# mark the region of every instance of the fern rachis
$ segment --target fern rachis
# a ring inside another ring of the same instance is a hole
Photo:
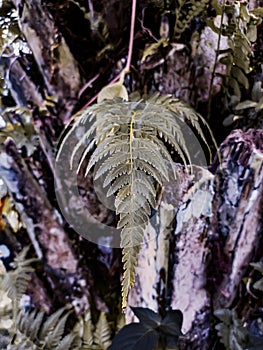
[[[121,230],[121,247],[123,251],[124,274],[123,281],[123,308],[125,308],[129,287],[135,283],[135,271],[137,255],[144,240],[144,233],[152,208],[156,207],[157,190],[158,186],[162,186],[164,181],[169,179],[171,168],[174,176],[176,176],[176,166],[167,147],[172,148],[179,156],[185,165],[191,162],[182,128],[183,119],[189,120],[205,142],[207,144],[198,120],[199,116],[190,108],[178,100],[167,96],[154,95],[148,100],[130,101],[124,101],[120,99],[105,100],[88,108],[80,113],[70,132],[63,140],[62,147],[66,143],[69,136],[79,126],[85,125],[86,131],[76,144],[69,162],[79,172],[88,153],[91,154],[86,170],[86,174],[93,169],[95,180],[103,177],[103,183],[107,196],[115,196],[115,211],[119,218],[118,226]]]

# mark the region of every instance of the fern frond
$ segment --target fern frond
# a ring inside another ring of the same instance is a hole
[[[45,339],[52,333],[53,333],[59,322],[63,313],[64,313],[67,308],[68,307],[65,307],[58,310],[51,315],[50,315],[41,328],[40,336],[39,334],[40,339]],[[67,316],[68,318],[68,313]]]
[[[117,153],[107,158],[101,165],[96,172],[94,178],[96,180],[108,171],[109,171],[116,168],[120,165],[126,164],[129,160],[129,153],[122,153]],[[90,171],[92,167],[91,164],[89,164],[86,170],[86,175]]]
[[[175,9],[176,19],[174,28],[175,38],[179,38],[183,32],[190,23],[192,19],[196,17],[202,12],[203,12],[209,0],[201,0],[197,1],[193,0],[178,0],[177,3],[178,4],[176,8]]]
[[[78,161],[77,172],[90,151],[91,155],[86,170],[86,174],[94,168],[94,179],[96,180],[103,177],[103,186],[108,197],[114,195],[116,212],[119,217],[119,221],[117,227],[121,229],[121,247],[123,251],[123,259],[124,269],[122,295],[123,299],[123,307],[125,307],[129,289],[135,280],[135,270],[137,255],[144,238],[144,231],[148,222],[152,209],[156,207],[157,187],[168,181],[172,168],[174,177],[176,176],[176,166],[169,150],[171,149],[177,153],[185,165],[191,163],[191,159],[183,132],[184,121],[189,121],[198,132],[203,140],[208,145],[199,123],[201,117],[180,101],[168,95],[162,96],[157,94],[146,100],[135,100],[127,102],[120,99],[106,100],[89,108],[80,115],[73,126],[71,133],[80,125],[88,125],[89,129],[76,144],[70,162],[73,166],[74,158],[86,142],[87,145]],[[96,144],[96,150],[91,149]],[[207,126],[204,120],[201,121]]]
[[[116,154],[117,152],[126,155],[129,151],[129,146],[126,139],[123,140],[118,138],[120,137],[118,136],[110,138],[107,137],[104,141],[101,142],[100,147],[97,148],[92,155],[91,159],[90,160],[89,165],[87,169],[87,173],[89,172],[91,168],[103,158],[107,156],[108,155]]]
[[[144,172],[152,177],[155,181],[161,185],[163,184],[163,180],[161,175],[160,173],[155,171],[155,167],[154,167],[150,164],[146,163],[139,159],[134,159],[134,167],[135,167],[139,170],[145,171]]]
[[[124,274],[122,286],[122,307],[124,310],[127,306],[127,298],[129,291],[130,287],[133,287],[134,285],[136,273],[137,260],[137,256],[140,250],[140,245],[136,246],[130,246],[123,248],[123,256],[122,261],[124,265]],[[122,236],[126,235],[126,231],[122,231]],[[125,243],[124,239],[123,240]]]
[[[111,333],[108,322],[107,321],[106,316],[104,312],[101,312],[99,319],[96,325],[96,328],[94,334],[94,343],[100,347],[100,349],[105,350],[108,348],[111,343]]]
[[[46,345],[47,347],[52,349],[56,347],[60,342],[64,333],[65,327],[66,322],[70,313],[71,312],[69,312],[59,319],[52,332],[49,333],[46,338]]]
[[[76,338],[72,344],[72,347],[76,342],[76,346],[80,339],[80,345],[75,349],[77,350],[81,349],[82,350],[106,350],[109,346],[111,342],[111,329],[104,312],[101,312],[98,320],[96,324],[97,325],[93,325],[91,318],[91,314],[89,310],[82,319],[80,319],[75,326],[73,332],[76,336]],[[69,348],[73,350],[76,348]]]
[[[89,312],[85,315],[83,327],[82,342],[83,349],[90,349],[93,343],[93,326],[92,324],[90,312]]]
[[[251,72],[251,64],[250,60],[253,55],[252,45],[256,38],[257,37],[256,26],[260,24],[262,20],[260,16],[255,16],[252,10],[249,10],[247,2],[234,2],[221,5],[218,1],[213,1],[212,4],[217,13],[223,17],[226,12],[228,16],[228,23],[223,26],[221,20],[221,27],[216,27],[213,21],[208,20],[207,23],[211,29],[219,35],[219,41],[218,46],[219,48],[221,34],[227,37],[229,49],[223,50],[217,50],[216,55],[216,60],[220,55],[219,63],[226,65],[226,74],[224,75],[220,74],[223,84],[223,86],[227,92],[230,99],[234,94],[240,102],[241,96],[241,88],[249,89],[249,79],[245,76]],[[251,27],[254,34],[252,36],[250,31]]]
[[[22,309],[19,313],[17,319],[17,325],[20,332],[22,336],[22,344],[30,344],[30,349],[42,349],[42,348],[58,350],[62,350],[72,349],[71,345],[76,338],[77,337],[76,333],[72,333],[68,334],[63,337],[66,322],[70,313],[71,312],[67,312],[63,317],[62,315],[65,311],[66,308],[62,308],[47,318],[47,320],[43,322],[45,314],[43,311],[34,310],[30,312],[24,312]]]
[[[149,218],[148,214],[146,212],[140,211],[138,210],[136,215],[134,216],[133,214],[125,215],[120,214],[120,218],[118,222],[117,227],[118,228],[128,227],[128,224],[135,226],[138,226],[145,222],[146,223],[148,222],[148,218]]]
[[[38,336],[42,323],[44,315],[44,312],[42,311],[33,310],[32,312],[25,312],[21,309],[18,315],[17,322],[17,323],[19,331],[21,332],[23,336],[26,340],[36,344],[38,343]]]
[[[29,248],[30,247],[26,247],[15,257],[14,262],[10,265],[15,269],[8,272],[4,277],[2,283],[2,287],[7,293],[8,297],[12,300],[13,308],[13,316],[14,320],[16,319],[19,307],[19,304],[22,297],[26,292],[28,284],[31,279],[31,274],[35,270],[31,267],[31,263],[39,260],[34,258],[32,259],[27,259],[25,258],[28,252]]]
[[[33,341],[37,340],[38,335],[39,331],[41,325],[45,314],[44,311],[39,311],[38,313],[36,309],[35,311],[32,312],[31,317],[24,317],[24,320],[21,320],[20,328],[21,332],[25,334],[26,332],[24,328],[26,322],[26,327],[28,330],[29,335],[30,333],[30,339],[35,340]]]
[[[128,173],[130,169],[130,167],[129,163],[125,164],[127,163],[121,165],[116,168],[109,170],[106,176],[105,177],[103,184],[103,187],[106,187],[111,183],[117,178],[120,176],[122,176]]]
[[[2,284],[4,289],[7,290],[9,299],[12,299],[14,306],[14,310],[19,308],[18,307],[19,303],[22,297],[25,293],[27,289],[28,283],[31,279],[30,273],[34,271],[34,269],[30,267],[25,267],[21,268],[21,266],[18,270],[10,271],[4,278]]]
[[[79,344],[77,343],[74,347],[74,342],[77,337],[77,335],[73,335],[70,333],[71,334],[67,334],[54,349],[57,350],[79,350],[80,348]]]

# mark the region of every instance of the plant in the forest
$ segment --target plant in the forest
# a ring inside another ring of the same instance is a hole
[[[81,349],[86,350],[90,349],[99,350],[107,350],[111,343],[111,329],[106,317],[105,313],[101,312],[98,320],[96,324],[97,325],[93,325],[90,312],[87,312],[85,316],[78,322],[74,328],[74,334],[76,331],[81,340]]]
[[[226,350],[261,350],[263,346],[263,337],[250,333],[243,324],[241,320],[237,316],[235,310],[227,309],[219,309],[214,312],[214,314],[221,322],[216,325],[215,327],[218,333],[221,343],[225,345]]]
[[[215,327],[217,331],[221,341],[224,345],[227,350],[239,350],[243,349],[248,344],[249,336],[247,330],[243,326],[241,322],[237,317],[235,310],[221,309],[214,312],[215,315],[221,322],[216,325]]]
[[[176,41],[178,41],[183,33],[194,18],[195,18],[205,11],[205,7],[206,8],[209,1],[207,0],[196,1],[192,0],[177,0],[175,7],[173,2],[168,6],[162,9],[163,15],[161,19],[160,30],[160,38],[158,41],[151,44],[144,50],[141,61],[143,63],[148,56],[152,56],[158,49],[168,47],[170,40],[170,33],[169,20],[166,14],[169,12],[175,16],[175,22],[173,32],[173,36]],[[178,43],[173,43],[174,47],[179,49],[185,45]]]
[[[164,318],[163,318],[158,314],[147,308],[135,307],[131,309],[139,319],[139,323],[131,323],[123,327],[117,334],[113,340],[112,344],[109,348],[109,350],[129,349],[148,350],[153,350],[177,349],[178,340],[180,336],[183,336],[181,329],[183,321],[183,313],[179,310],[171,310],[167,312]]]
[[[10,264],[14,269],[4,274],[1,283],[1,289],[6,291],[9,298],[12,300],[13,318],[15,321],[19,308],[19,304],[22,297],[25,293],[28,285],[28,283],[31,279],[31,274],[34,270],[31,265],[34,262],[38,260],[34,258],[30,259],[25,259],[29,249],[29,247],[26,247],[15,257],[14,262]]]
[[[65,329],[71,311],[68,306],[61,308],[49,316],[47,317],[44,311],[31,310],[32,312],[20,310],[16,322],[17,329],[15,334],[12,339],[12,343],[8,348],[8,350],[19,350],[30,349],[39,350],[43,349],[56,350],[92,350],[106,350],[109,346],[111,342],[111,331],[104,312],[100,314],[98,322],[95,326],[91,323],[90,313],[88,312],[85,317],[80,319],[76,324],[71,332],[66,332]]]
[[[176,17],[174,28],[174,36],[178,39],[181,35],[182,33],[190,23],[192,19],[196,17],[201,13],[203,12],[206,6],[209,1],[207,0],[202,0],[198,1],[192,0],[179,0],[178,2],[177,0],[177,5],[175,8],[175,19]]]
[[[261,86],[261,82],[260,81],[256,81],[253,86],[251,95],[252,99],[253,100],[246,100],[239,103],[235,106],[234,110],[234,114],[232,114],[225,119],[223,123],[226,126],[231,125],[234,121],[242,119],[244,119],[249,128],[250,126],[249,120],[250,121],[251,120],[253,124],[251,124],[256,126],[256,121],[258,120],[260,122],[262,114],[263,106],[263,90]]]
[[[106,350],[109,346],[111,342],[111,329],[106,317],[105,313],[101,312],[96,325],[92,323],[90,312],[87,312],[85,316],[80,318],[73,328],[71,332],[66,332],[65,327],[72,309],[69,305],[59,309],[51,315],[47,316],[44,311],[38,311],[36,308],[26,312],[20,304],[20,301],[27,288],[29,280],[32,279],[30,275],[34,270],[30,264],[38,259],[25,259],[29,248],[26,248],[17,256],[12,264],[13,270],[6,272],[4,266],[0,264],[0,274],[2,277],[0,281],[0,290],[1,300],[0,317],[2,322],[0,324],[0,332],[1,338],[0,342],[1,348],[6,348],[9,350],[24,350],[28,349],[37,350],[45,349],[54,350]]]
[[[69,349],[69,345],[75,336],[66,336],[62,338],[64,331],[65,324],[67,320],[69,313],[65,314],[62,318],[65,308],[59,310],[50,316],[43,322],[45,314],[43,311],[34,310],[30,312],[25,312],[21,307],[20,302],[22,297],[26,292],[29,282],[31,278],[31,274],[34,270],[32,263],[39,260],[34,258],[26,259],[29,248],[28,246],[20,252],[11,265],[14,269],[7,272],[3,268],[1,272],[2,276],[0,286],[0,290],[6,292],[7,296],[11,301],[13,317],[11,324],[8,329],[10,343],[8,349],[12,350],[37,349],[42,349],[46,347],[50,349]],[[1,311],[1,317],[5,318],[8,317],[9,311],[5,309]]]
[[[169,96],[161,96],[155,95],[146,100],[124,101],[120,98],[103,101],[79,112],[72,128],[63,140],[60,149],[67,143],[68,138],[79,126],[84,125],[86,131],[75,146],[70,157],[71,168],[76,165],[76,171],[79,172],[87,155],[91,153],[86,170],[86,175],[94,168],[94,180],[103,177],[103,184],[107,197],[114,195],[116,214],[120,216],[117,227],[121,230],[121,247],[123,251],[124,274],[122,286],[123,308],[125,308],[129,289],[134,283],[135,277],[136,258],[144,238],[144,232],[151,213],[151,209],[156,207],[157,190],[171,175],[176,177],[176,167],[170,150],[178,154],[184,165],[192,163],[183,132],[184,122],[189,122],[198,133],[206,145],[208,145],[200,125],[200,120],[210,130],[205,121],[192,109],[180,101]],[[84,145],[85,149],[80,157],[78,153],[81,152]]]
[[[225,90],[227,96],[232,104],[237,104],[241,98],[241,87],[248,89],[249,85],[248,74],[252,71],[251,62],[251,58],[253,55],[252,44],[257,40],[257,26],[262,22],[262,12],[260,8],[252,10],[248,10],[248,3],[237,1],[227,4],[224,0],[221,5],[217,0],[211,2],[217,15],[221,16],[220,26],[218,28],[212,19],[207,19],[207,23],[214,32],[218,34],[218,42],[214,67],[210,84],[209,109],[211,108],[211,96],[214,77],[219,76],[222,80],[222,84]],[[227,37],[229,48],[221,50],[220,47],[221,36]],[[222,64],[226,66],[226,73],[224,74],[215,72],[218,61]],[[227,23],[225,21],[227,17]]]
[[[1,147],[2,149],[5,140],[9,137],[13,139],[18,149],[24,148],[28,156],[32,155],[35,150],[38,143],[38,136],[35,129],[33,124],[31,112],[28,108],[18,107],[10,107],[3,110],[1,116],[3,125],[0,129],[0,139]]]
[[[28,348],[37,350],[44,349],[64,350],[69,349],[78,349],[75,343],[78,334],[71,333],[64,336],[65,327],[70,311],[65,313],[67,308],[61,308],[44,320],[45,312],[34,310],[30,312],[21,310],[16,321],[18,331],[12,341],[12,345],[10,346],[10,350],[26,349]]]

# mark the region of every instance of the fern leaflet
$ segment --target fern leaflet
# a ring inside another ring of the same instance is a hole
[[[116,213],[119,217],[118,227],[121,231],[121,247],[123,251],[123,258],[124,270],[122,294],[123,298],[123,308],[125,308],[129,289],[134,283],[135,277],[136,258],[144,239],[144,233],[152,208],[156,208],[157,187],[163,185],[164,181],[169,179],[172,170],[172,176],[176,177],[176,166],[170,152],[171,148],[179,155],[184,165],[191,164],[191,158],[185,141],[182,124],[187,119],[198,132],[203,140],[207,143],[199,123],[200,117],[190,108],[178,100],[168,95],[160,96],[156,94],[147,100],[124,101],[119,98],[103,101],[90,107],[78,114],[72,129],[62,142],[62,147],[78,126],[84,125],[86,131],[74,148],[70,160],[71,167],[76,167],[76,171],[79,172],[88,154],[91,154],[86,169],[86,174],[94,168],[94,179],[103,178],[103,186],[106,191],[107,197],[114,195]],[[203,124],[207,124],[202,119]]]

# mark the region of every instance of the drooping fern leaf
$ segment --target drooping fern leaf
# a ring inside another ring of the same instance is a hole
[[[219,35],[219,41],[221,36],[221,35],[227,37],[229,49],[219,50],[216,53],[216,58],[220,56],[219,63],[226,65],[226,74],[216,73],[222,80],[223,86],[230,97],[234,94],[239,102],[241,98],[241,86],[248,90],[249,86],[249,81],[247,76],[251,71],[251,58],[253,55],[252,44],[256,41],[257,35],[257,27],[262,21],[260,12],[249,10],[247,2],[238,2],[236,1],[229,4],[222,3],[222,5],[217,1],[212,1],[212,4],[217,14],[223,17],[226,13],[228,16],[228,24],[222,23],[220,28],[216,26],[213,20],[207,18],[207,23],[212,30]],[[218,48],[220,47],[220,43],[219,43]]]
[[[18,315],[17,322],[19,332],[17,346],[15,345],[11,348],[14,350],[20,349],[20,344],[23,344],[23,349],[29,348],[38,350],[42,349],[63,350],[71,350],[80,348],[74,345],[74,341],[78,335],[72,332],[64,336],[65,324],[68,318],[70,312],[64,313],[67,307],[60,309],[43,321],[45,314],[43,311],[34,310],[30,312],[25,312],[21,310]]]
[[[32,262],[39,260],[34,258],[30,259],[25,259],[29,249],[29,247],[26,247],[15,257],[14,262],[10,264],[14,269],[8,272],[4,277],[2,284],[2,288],[6,290],[8,294],[8,297],[12,300],[13,308],[13,318],[15,321],[18,311],[19,307],[19,303],[23,295],[27,291],[28,284],[31,279],[31,274],[35,270],[31,267]]]
[[[180,37],[182,33],[190,23],[193,18],[197,16],[202,12],[203,12],[206,6],[209,1],[207,0],[201,0],[197,1],[193,0],[178,0],[177,3],[178,4],[175,10],[176,19],[174,29],[174,34],[176,38]]]
[[[77,332],[80,333],[80,336],[82,340],[82,349],[84,350],[91,349],[93,344],[93,326],[91,318],[90,312],[87,312],[83,320],[77,324]]]
[[[91,314],[89,310],[84,317],[79,320],[75,326],[73,332],[78,335],[78,339],[80,339],[80,344],[78,349],[85,350],[107,350],[111,342],[111,329],[104,312],[101,312],[98,320],[95,326],[91,319]]]
[[[96,328],[94,334],[94,342],[100,349],[104,350],[108,349],[109,346],[111,342],[111,333],[108,322],[107,321],[105,313],[101,312],[99,319],[96,325]]]
[[[12,340],[12,346],[10,343],[9,350],[23,350],[27,349],[38,350],[44,349],[57,350],[75,350],[79,349],[80,340],[75,333],[70,333],[64,336],[65,324],[70,312],[65,313],[68,307],[61,308],[56,312],[51,315],[44,321],[45,313],[42,311],[34,310],[30,312],[25,312],[20,306],[20,311],[18,312],[20,299],[26,290],[30,275],[35,270],[29,265],[33,262],[39,259],[25,259],[27,253],[29,248],[25,248],[15,259],[13,264],[14,270],[6,273],[4,279],[1,284],[1,288],[5,288],[8,290],[10,298],[12,299],[15,310],[13,313],[15,314],[14,321],[15,326],[10,331],[10,337]]]
[[[200,117],[189,107],[168,95],[164,96],[154,95],[148,100],[124,101],[120,99],[107,100],[94,105],[79,113],[71,130],[61,143],[62,150],[72,132],[73,134],[78,126],[84,126],[86,131],[73,149],[70,159],[71,166],[78,172],[84,164],[87,155],[91,153],[86,170],[86,174],[94,168],[94,180],[103,177],[103,185],[108,196],[114,195],[116,213],[119,217],[118,227],[121,231],[121,247],[123,251],[123,258],[124,270],[122,294],[123,298],[123,308],[125,308],[129,289],[134,284],[137,255],[144,240],[144,233],[152,208],[156,208],[157,186],[162,186],[165,181],[169,180],[170,176],[176,177],[176,166],[171,154],[171,149],[178,155],[184,165],[191,164],[191,155],[189,154],[183,130],[184,121],[189,121],[198,132],[203,140],[207,143],[199,123]],[[202,119],[203,124],[207,124]]]

